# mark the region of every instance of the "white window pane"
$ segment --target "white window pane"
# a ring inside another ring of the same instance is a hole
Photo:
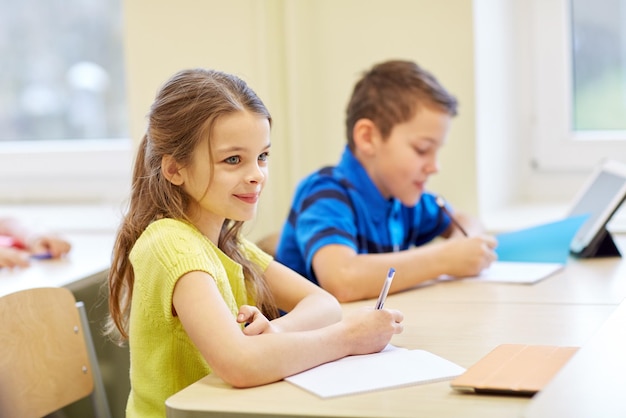
[[[571,0],[571,10],[573,46],[573,130],[580,131],[626,130],[626,0]]]
[[[128,128],[124,70],[122,5],[121,0],[0,0],[0,52],[2,59],[0,70],[0,177],[11,181],[0,182],[0,202],[26,204],[119,202],[128,195],[131,163],[131,143],[128,137]]]
[[[624,75],[626,17],[624,13],[624,0],[532,0],[531,39],[531,79],[532,166],[535,171],[541,173],[587,173],[601,160],[611,158],[626,161],[626,115],[624,101],[626,86]]]
[[[0,0],[0,54],[2,61],[0,68],[0,141],[63,139],[128,138],[122,41],[122,17],[120,0],[67,0],[61,1],[39,0]]]

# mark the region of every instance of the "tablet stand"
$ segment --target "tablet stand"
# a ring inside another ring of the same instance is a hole
[[[608,257],[621,257],[621,254],[612,237],[609,231],[608,231],[604,227],[598,235],[598,239],[594,240],[591,244],[579,252],[577,253],[573,253],[576,257],[583,258]]]

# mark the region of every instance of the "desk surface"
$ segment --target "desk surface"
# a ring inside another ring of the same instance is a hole
[[[451,389],[448,381],[328,399],[321,399],[285,381],[249,389],[233,389],[215,376],[208,376],[169,398],[166,403],[169,418],[222,416],[237,417],[313,416],[330,417],[499,417],[518,417],[528,414],[529,418],[570,415],[551,408],[559,404],[573,404],[574,396],[579,404],[587,395],[573,391],[570,397],[567,392],[582,379],[594,379],[581,387],[594,386],[598,378],[596,364],[587,353],[593,349],[597,353],[605,343],[588,343],[608,319],[626,296],[626,259],[608,258],[589,260],[571,259],[564,271],[533,285],[487,283],[468,280],[440,282],[389,296],[385,306],[402,310],[405,315],[405,332],[392,338],[392,344],[412,349],[424,349],[468,368],[498,345],[505,343],[540,344],[584,347],[571,363],[583,363],[564,377],[552,381],[576,379],[546,390],[534,398],[507,396],[464,394]],[[374,302],[363,301],[342,305],[346,312]],[[622,355],[624,351],[607,353],[605,349],[603,362],[610,362],[609,358]],[[586,406],[595,412],[596,400],[588,400]],[[615,390],[623,392],[626,384],[622,378]],[[625,249],[626,237],[620,236],[618,243]],[[614,325],[607,333],[615,339]],[[589,373],[589,362],[596,371],[595,375]],[[606,365],[603,373],[610,373],[612,366]],[[626,410],[618,405],[620,414]]]
[[[123,417],[130,386],[128,375],[129,359],[128,349],[115,346],[108,338],[102,335],[102,323],[108,311],[108,304],[103,302],[104,293],[100,291],[102,284],[106,283],[107,273],[109,269],[114,239],[114,231],[93,231],[82,232],[62,233],[71,242],[72,248],[65,258],[57,260],[33,260],[30,267],[22,269],[0,269],[0,296],[28,288],[41,287],[65,287],[71,290],[77,299],[85,303],[95,347],[99,361],[111,412],[113,417]],[[62,415],[70,418],[86,416],[91,413],[91,406],[88,400],[80,401],[65,409]]]
[[[498,396],[479,396],[459,393],[451,389],[448,381],[328,399],[321,399],[284,381],[251,389],[233,389],[214,376],[208,376],[167,399],[168,418],[228,416],[238,417],[258,416],[388,417],[415,417],[419,416],[456,417],[519,417],[529,402],[529,398]],[[582,346],[611,314],[615,307],[610,305],[587,305],[464,303],[414,303],[411,297],[414,291],[388,297],[386,306],[400,308],[405,314],[405,331],[393,338],[392,343],[398,346],[423,349],[448,359],[464,367],[468,367],[501,343],[548,344]],[[345,310],[355,309],[372,301],[344,305]]]
[[[603,258],[578,260],[570,258],[565,268],[559,272],[535,284],[514,284],[481,282],[470,280],[431,282],[420,287],[413,297],[415,301],[475,302],[522,303],[593,304],[611,304],[616,305],[626,298],[626,263],[620,258]],[[622,248],[626,249],[626,242],[622,239]]]
[[[65,258],[52,260],[32,260],[29,267],[21,269],[0,269],[0,296],[24,289],[38,287],[66,287],[74,291],[92,283],[96,280],[100,281],[109,268],[114,237],[112,233],[94,233],[82,234],[63,235],[72,243],[72,248]]]
[[[525,412],[526,418],[550,418],[555,417],[584,418],[591,417],[616,418],[626,416],[626,399],[623,392],[626,387],[626,318],[626,301],[616,310],[589,343],[584,346],[561,370],[542,392],[536,395]]]

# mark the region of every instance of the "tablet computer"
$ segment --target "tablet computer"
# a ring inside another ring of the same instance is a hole
[[[615,160],[606,160],[597,165],[583,186],[575,197],[571,206],[569,216],[587,215],[588,217],[576,233],[570,244],[571,253],[580,257],[590,257],[598,255],[620,255],[609,233],[606,229],[606,225],[623,202],[626,197],[626,164]]]

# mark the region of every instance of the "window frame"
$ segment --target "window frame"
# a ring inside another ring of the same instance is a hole
[[[118,138],[116,129],[101,132],[112,132],[94,135],[110,135],[115,138],[92,139],[72,137],[63,139],[50,133],[50,138],[31,140],[4,138],[0,141],[0,175],[4,181],[0,182],[0,204],[94,203],[116,203],[128,196],[132,165],[133,142],[128,138]],[[35,79],[56,79],[55,72],[71,62],[78,63],[84,60],[98,62],[94,57],[99,57],[103,60],[117,59],[118,51],[120,60],[107,69],[116,87],[114,101],[117,107],[119,93],[125,91],[125,81],[118,78],[125,69],[123,47],[123,35],[124,3],[119,1],[105,6],[96,1],[80,2],[80,7],[72,7],[71,19],[64,22],[55,22],[61,24],[57,30],[59,38],[50,39],[52,43],[27,42],[28,48],[32,46],[38,48],[36,56],[43,51],[54,56],[56,48],[68,48],[68,60],[59,60],[59,65],[50,69],[43,69],[45,77],[37,72],[39,68],[27,59],[20,61],[20,70]],[[49,12],[34,16],[26,6],[22,5],[8,11],[17,13],[5,16],[30,35],[28,24],[40,24],[50,19]],[[90,33],[76,32],[76,27],[71,23],[78,18],[86,25],[82,28]],[[101,36],[88,36],[100,34],[109,35],[99,29],[113,30],[107,42],[97,42]],[[59,13],[68,14],[63,5],[47,4],[49,8]],[[93,21],[84,18],[93,16],[105,8],[110,11],[111,15],[101,15]],[[51,32],[32,33],[34,40],[45,39]],[[83,37],[92,41],[80,45],[73,43],[74,39]],[[2,110],[10,114],[16,104],[6,103],[7,108]],[[128,116],[128,109],[112,109],[111,112],[124,112]],[[17,39],[13,44],[21,48],[26,47]],[[27,25],[19,21],[28,16]]]
[[[6,203],[118,203],[128,196],[132,165],[132,143],[130,139],[107,139],[97,140],[81,139],[71,140],[9,141],[0,143],[0,176],[7,181],[0,182],[0,201]]]
[[[576,132],[572,131],[573,97],[571,72],[572,50],[570,7],[570,0],[533,0],[531,14],[532,40],[531,38],[533,104],[531,114],[532,125],[531,138],[531,158],[533,166],[539,171],[589,171],[601,160],[626,154],[626,131],[600,131]]]

